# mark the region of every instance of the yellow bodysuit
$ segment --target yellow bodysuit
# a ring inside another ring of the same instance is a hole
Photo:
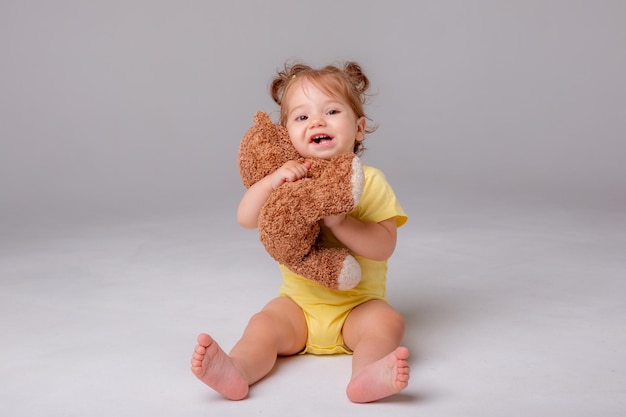
[[[355,288],[343,291],[329,289],[294,273],[283,265],[278,265],[284,277],[278,295],[290,297],[304,312],[308,328],[308,337],[306,346],[302,353],[323,354],[352,353],[343,343],[342,330],[345,319],[353,308],[367,301],[375,299],[386,300],[386,283],[387,261],[376,261],[355,255],[362,271],[362,279]],[[358,206],[348,215],[364,222],[379,222],[395,217],[397,227],[402,226],[408,219],[383,173],[376,168],[364,166],[365,177],[363,194]],[[343,246],[322,223],[320,238],[321,245],[331,247]]]

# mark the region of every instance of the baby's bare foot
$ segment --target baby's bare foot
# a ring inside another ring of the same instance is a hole
[[[203,382],[225,397],[232,400],[241,400],[247,396],[249,389],[248,383],[231,359],[208,334],[200,334],[197,339],[198,343],[194,350],[191,361],[191,371]]]
[[[347,388],[347,394],[349,399],[354,402],[361,403],[375,401],[390,396],[399,392],[406,388],[408,384],[410,373],[410,368],[408,362],[409,352],[407,348],[403,347],[398,347],[395,351],[389,354],[385,357],[369,365],[358,374],[352,378]]]

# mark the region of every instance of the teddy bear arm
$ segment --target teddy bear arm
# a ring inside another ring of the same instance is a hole
[[[344,214],[353,210],[360,200],[364,184],[364,172],[359,158],[353,154],[339,155],[331,160],[312,160],[308,175],[312,181],[309,192],[311,201],[320,206],[320,218],[331,215]]]

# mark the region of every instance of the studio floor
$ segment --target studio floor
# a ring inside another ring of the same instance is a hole
[[[210,332],[226,350],[238,339],[249,317],[273,297],[280,280],[276,267],[257,240],[256,232],[240,229],[233,216],[210,212],[137,219],[132,217],[89,222],[53,221],[16,227],[5,224],[0,239],[0,385],[0,415],[8,417],[61,416],[346,416],[435,416],[439,417],[582,416],[620,417],[626,415],[626,217],[624,210],[540,205],[497,205],[420,200],[411,207],[409,223],[399,231],[398,247],[390,263],[388,294],[390,302],[404,314],[407,323],[406,344],[411,350],[412,379],[406,392],[375,404],[352,405],[343,394],[350,372],[350,356],[299,356],[280,360],[272,375],[253,386],[249,398],[239,402],[226,401],[199,382],[189,371],[189,358],[198,332]]]

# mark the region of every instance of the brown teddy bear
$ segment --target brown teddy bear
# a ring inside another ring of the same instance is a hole
[[[357,285],[361,277],[361,270],[359,264],[346,248],[334,248],[320,246],[317,241],[320,230],[320,220],[326,216],[345,214],[353,210],[359,202],[363,190],[364,174],[359,158],[353,153],[328,160],[317,158],[306,158],[311,164],[306,177],[294,182],[286,182],[273,192],[262,208],[259,216],[258,225],[260,239],[266,250],[274,259],[296,273],[329,288],[341,290],[347,290]],[[284,127],[273,123],[265,112],[257,112],[254,116],[254,124],[246,133],[240,143],[238,155],[239,170],[244,186],[249,187],[284,164],[288,160],[304,160],[294,148]]]

